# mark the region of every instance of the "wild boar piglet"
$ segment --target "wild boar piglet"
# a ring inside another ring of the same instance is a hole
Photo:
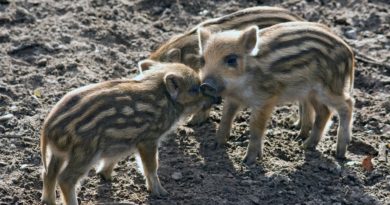
[[[331,108],[337,111],[340,119],[336,152],[337,158],[344,158],[348,145],[351,140],[351,134],[353,103],[352,93],[354,77],[354,55],[349,46],[340,38],[331,32],[329,28],[321,24],[305,22],[290,22],[279,24],[260,30],[256,27],[250,27],[243,31],[228,31],[217,33],[212,33],[205,29],[199,28],[199,39],[200,53],[204,59],[204,64],[200,71],[202,83],[201,88],[207,95],[226,97],[226,104],[217,134],[217,143],[224,144],[230,132],[231,124],[235,114],[240,106],[250,107],[252,111],[250,122],[250,140],[244,162],[251,164],[255,162],[256,156],[263,157],[263,138],[267,120],[276,104],[291,101],[309,102],[314,109],[310,114],[315,116],[310,135],[305,141],[303,146],[308,149],[315,148],[319,142],[331,114]]]
[[[175,35],[156,50],[152,52],[149,58],[152,60],[164,62],[177,62],[182,63],[190,67],[196,71],[198,71],[200,67],[202,59],[199,54],[199,50],[197,34],[197,29],[201,27],[214,32],[234,29],[241,30],[254,25],[260,28],[265,28],[282,22],[299,21],[305,21],[301,17],[286,9],[277,7],[261,6],[256,6],[243,9],[217,18],[209,19],[200,23],[191,29],[182,34]],[[301,137],[306,138],[311,128],[312,116],[306,114],[311,112],[306,110],[311,109],[310,104],[301,101],[300,108],[300,121],[296,122],[296,126],[301,128]],[[193,125],[203,123],[208,118],[210,110],[203,112],[199,112],[192,117],[189,123]],[[140,66],[138,71],[142,72],[144,69]]]
[[[138,152],[142,162],[148,190],[154,195],[167,195],[167,191],[161,186],[157,173],[158,163],[158,148],[159,140],[173,129],[181,119],[200,110],[207,109],[213,102],[213,98],[203,96],[199,90],[200,80],[197,73],[183,64],[173,63],[159,63],[148,59],[139,64],[148,69],[140,78],[129,80],[115,80],[94,84],[77,89],[67,94],[56,104],[47,117],[44,122],[41,134],[41,151],[44,168],[43,177],[43,190],[42,201],[47,204],[55,204],[55,188],[57,181],[60,187],[64,205],[78,205],[76,194],[76,185],[80,178],[87,173],[96,162],[100,161],[100,165],[97,171],[106,179],[110,179],[114,166],[118,160],[134,152]]]

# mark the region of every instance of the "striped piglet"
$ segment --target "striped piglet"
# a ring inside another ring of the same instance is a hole
[[[75,188],[77,183],[98,160],[101,164],[97,171],[106,179],[110,179],[114,166],[118,160],[134,152],[138,152],[142,161],[148,189],[154,196],[166,195],[167,191],[161,186],[157,173],[158,163],[158,143],[160,139],[172,130],[180,119],[188,115],[207,108],[211,105],[213,98],[205,97],[199,92],[200,80],[196,72],[182,64],[172,63],[165,64],[147,60],[139,63],[148,70],[140,80],[114,80],[82,87],[67,94],[56,104],[45,120],[41,134],[41,153],[44,166],[43,181],[43,192],[42,201],[47,204],[55,204],[55,187],[57,181],[60,187],[64,205],[78,205]]]
[[[252,111],[250,122],[250,140],[244,162],[251,164],[255,162],[257,156],[263,157],[264,132],[267,120],[276,104],[291,101],[309,102],[315,110],[311,114],[316,116],[310,135],[305,141],[303,146],[308,149],[315,148],[319,142],[331,114],[330,108],[334,108],[338,113],[340,120],[337,143],[336,156],[344,159],[351,136],[353,102],[352,93],[354,77],[354,55],[349,46],[340,38],[331,32],[329,28],[321,24],[305,22],[291,22],[279,24],[260,30],[256,26],[250,27],[243,31],[228,31],[217,33],[212,33],[206,29],[199,28],[199,39],[200,53],[203,57],[204,64],[200,71],[201,78],[203,83],[201,87],[205,94],[213,96],[223,96],[227,99],[222,118],[217,134],[217,143],[222,144],[226,143],[226,139],[229,135],[233,117],[240,106],[250,107]]]

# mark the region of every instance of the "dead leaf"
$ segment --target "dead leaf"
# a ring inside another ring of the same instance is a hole
[[[35,88],[33,95],[34,93],[34,97],[35,95],[37,98],[41,98],[42,96],[41,90],[38,88],[36,90]]]
[[[369,172],[373,171],[374,167],[374,166],[371,160],[372,160],[372,156],[370,155],[367,156],[367,157],[363,159],[362,164],[363,169],[368,172]]]

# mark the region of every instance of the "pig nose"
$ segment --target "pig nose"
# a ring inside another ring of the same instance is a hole
[[[217,89],[210,84],[206,83],[204,83],[200,86],[201,92],[205,95],[212,96],[216,96],[217,94]]]

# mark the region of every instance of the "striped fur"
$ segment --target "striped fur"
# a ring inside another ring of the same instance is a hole
[[[181,62],[197,71],[202,66],[202,60],[199,56],[199,51],[197,35],[197,29],[202,27],[214,32],[233,29],[243,29],[249,26],[256,25],[261,28],[265,28],[279,23],[293,21],[303,21],[302,18],[285,9],[276,7],[260,6],[245,9],[217,18],[204,21],[186,32],[175,36],[162,45],[150,55],[150,59],[163,62]],[[208,118],[210,110],[199,113],[191,118],[190,124],[198,124],[203,122]],[[305,122],[312,120],[310,119],[297,123],[302,125],[302,136],[306,136],[308,128],[304,128],[310,123]],[[301,115],[301,119],[309,117]],[[139,66],[140,73],[142,73],[142,68]],[[301,114],[304,111],[300,111]]]
[[[57,180],[61,189],[64,204],[77,204],[75,186],[78,180],[98,161],[102,161],[102,168],[98,171],[104,178],[109,179],[114,166],[119,159],[130,154],[135,150],[140,154],[149,191],[156,195],[166,195],[167,193],[160,183],[157,174],[158,163],[157,158],[157,148],[159,139],[172,130],[180,119],[211,105],[212,99],[205,97],[199,92],[200,80],[197,73],[182,64],[172,63],[166,64],[149,61],[143,62],[152,68],[144,74],[141,80],[114,80],[83,87],[70,92],[61,99],[45,119],[41,134],[41,149],[44,168],[43,179],[44,183],[42,201],[48,204],[55,204],[55,189]],[[52,152],[48,164],[46,161],[48,149]]]
[[[204,21],[186,32],[173,37],[161,46],[150,55],[150,59],[163,62],[170,62],[172,61],[184,63],[194,69],[198,69],[200,66],[198,55],[197,29],[201,27],[206,28],[214,32],[233,29],[237,29],[240,30],[252,25],[256,25],[260,28],[263,28],[274,25],[278,23],[293,21],[303,21],[302,18],[285,9],[276,7],[260,6],[245,9],[217,18]],[[169,56],[173,49],[179,49],[180,53],[179,57]]]
[[[211,95],[221,95],[227,97],[230,105],[230,111],[222,117],[221,125],[217,133],[217,139],[219,143],[226,143],[226,138],[229,134],[231,121],[239,105],[251,107],[253,111],[251,122],[251,139],[245,161],[250,164],[254,162],[257,155],[262,156],[263,137],[266,121],[271,113],[273,108],[276,104],[288,101],[296,101],[305,102],[312,105],[316,115],[310,137],[304,143],[305,148],[315,148],[323,134],[326,123],[331,115],[330,108],[334,108],[339,113],[340,121],[336,154],[340,158],[345,157],[346,149],[351,137],[352,112],[353,106],[352,92],[354,76],[354,56],[352,51],[346,43],[322,24],[305,22],[290,22],[279,24],[260,30],[256,27],[251,27],[243,31],[227,31],[213,34],[208,30],[199,29],[199,43],[206,65],[200,70],[206,92]]]

